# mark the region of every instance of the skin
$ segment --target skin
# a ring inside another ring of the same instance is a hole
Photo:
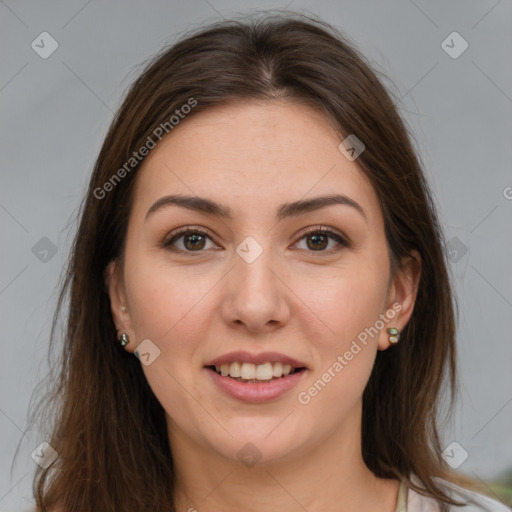
[[[261,512],[280,510],[317,512],[328,510],[393,512],[396,506],[399,481],[376,478],[362,461],[360,440],[363,390],[368,382],[377,351],[389,349],[387,326],[403,329],[412,314],[420,272],[419,254],[403,259],[403,270],[391,277],[383,220],[376,193],[357,165],[339,151],[340,138],[322,115],[306,106],[279,100],[270,102],[234,104],[210,109],[182,121],[145,159],[137,177],[128,230],[124,264],[112,262],[107,279],[113,317],[119,332],[126,332],[132,341],[124,348],[132,353],[141,341],[149,338],[161,352],[149,366],[142,366],[151,388],[166,412],[169,439],[177,475],[176,496],[177,510],[219,511],[251,510]],[[249,404],[227,396],[215,387],[203,366],[213,358],[235,350],[282,352],[306,363],[308,369],[299,386],[270,403]],[[372,325],[396,303],[402,305],[399,313],[306,405],[298,403],[297,394],[309,388],[350,346],[359,333]],[[145,219],[147,211],[157,199],[168,194],[201,195],[232,208],[232,221],[174,206],[160,209]],[[344,193],[362,206],[367,219],[351,206],[336,205],[277,222],[274,214],[280,204],[332,193]],[[181,226],[202,227],[211,236],[197,249],[183,237],[173,243],[182,254],[160,246],[170,233]],[[325,226],[352,239],[348,248],[331,239],[319,251],[303,233],[304,228]],[[256,260],[248,264],[235,250],[247,236],[252,236],[264,250]],[[236,454],[248,441],[256,446],[261,458],[255,466],[246,467]]]

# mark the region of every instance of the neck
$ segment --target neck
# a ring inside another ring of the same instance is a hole
[[[397,502],[399,481],[378,478],[369,470],[362,459],[360,441],[360,423],[350,428],[339,429],[328,439],[294,456],[248,466],[237,460],[229,459],[199,445],[168,419],[169,431],[175,474],[174,491],[176,510],[180,512],[217,512],[221,510],[227,512],[243,510],[250,511],[269,512],[281,509],[314,512],[336,509],[345,512],[367,511],[394,512]]]

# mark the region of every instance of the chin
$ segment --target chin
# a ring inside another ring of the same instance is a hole
[[[267,428],[263,434],[259,428],[254,432],[249,428],[244,428],[237,431],[229,430],[233,437],[225,437],[222,443],[216,442],[212,444],[212,449],[223,457],[248,468],[265,465],[270,466],[276,463],[288,461],[292,461],[294,457],[298,455],[299,447],[304,448],[304,444],[294,435],[290,435],[288,430],[278,433]],[[278,424],[274,423],[273,428]]]

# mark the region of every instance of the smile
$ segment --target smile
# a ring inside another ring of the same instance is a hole
[[[225,364],[212,366],[208,367],[215,371],[220,375],[232,378],[240,382],[266,382],[288,376],[298,370],[302,370],[305,368],[296,368],[288,364],[283,364],[280,362],[268,362],[257,365],[251,363],[235,361],[230,364]]]

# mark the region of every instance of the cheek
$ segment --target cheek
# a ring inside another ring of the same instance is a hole
[[[197,324],[190,319],[196,317],[198,311],[219,278],[207,272],[200,272],[190,266],[172,267],[155,261],[148,257],[134,257],[131,262],[126,261],[126,286],[131,305],[131,313],[132,326],[138,338],[153,338],[163,341],[173,336],[184,329],[193,329]]]
[[[209,314],[216,309],[211,302],[213,287],[219,279],[205,272],[201,275],[189,268],[183,267],[178,269],[132,253],[131,260],[126,259],[126,290],[130,299],[131,321],[137,344],[148,338],[158,347],[160,352],[157,358],[149,365],[142,366],[146,378],[155,395],[166,411],[173,418],[193,417],[198,415],[197,404],[184,389],[192,391],[195,398],[201,402],[200,392],[194,389],[192,368],[200,354],[202,340],[206,339],[208,332]]]
[[[331,272],[309,278],[303,275],[300,280],[296,282],[294,288],[298,291],[297,295],[303,298],[304,303],[316,318],[315,322],[320,328],[318,340],[324,343],[330,344],[334,341],[338,345],[348,343],[366,328],[374,325],[380,314],[387,297],[387,283],[388,275],[383,265],[374,263],[365,263],[362,257],[359,262],[354,261],[354,265],[347,265]]]
[[[386,283],[375,279],[375,272],[369,272],[365,278],[355,273],[349,274],[330,279],[323,291],[308,298],[308,303],[313,305],[323,323],[329,327],[322,330],[320,335],[309,331],[308,338],[313,341],[318,356],[314,371],[303,388],[299,390],[298,400],[309,412],[310,417],[323,417],[326,429],[335,429],[340,417],[347,417],[360,400],[372,371],[377,351],[377,335],[371,329],[379,318],[386,291]]]

